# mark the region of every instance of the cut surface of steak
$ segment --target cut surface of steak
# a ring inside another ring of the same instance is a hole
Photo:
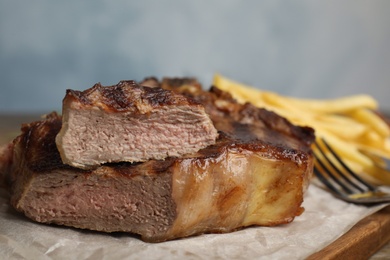
[[[144,241],[158,242],[205,233],[223,233],[254,225],[273,226],[290,222],[304,211],[301,206],[313,169],[313,158],[310,146],[314,139],[314,132],[310,128],[294,126],[284,119],[271,112],[251,106],[238,104],[226,93],[214,88],[209,92],[202,91],[188,82],[184,84],[168,80],[164,87],[192,96],[205,106],[219,133],[216,143],[194,153],[178,157],[169,157],[164,160],[150,160],[140,163],[120,163],[106,164],[93,169],[78,169],[62,163],[60,155],[55,144],[55,137],[61,128],[61,118],[53,113],[45,120],[22,126],[22,133],[14,142],[12,165],[6,173],[11,192],[11,203],[16,209],[35,221],[108,232],[120,231],[139,234]]]
[[[164,159],[168,157],[176,157],[195,152],[210,145],[214,144],[218,134],[211,121],[205,112],[203,106],[177,93],[159,88],[152,88],[140,86],[133,81],[121,81],[117,85],[104,87],[99,84],[85,91],[68,90],[63,102],[63,121],[62,128],[56,139],[57,145],[64,163],[80,168],[91,168],[107,162],[138,162],[153,159]]]

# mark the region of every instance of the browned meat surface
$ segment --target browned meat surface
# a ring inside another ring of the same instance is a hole
[[[165,89],[169,89],[184,95],[204,105],[206,111],[209,115],[217,129],[229,133],[232,131],[237,131],[236,126],[241,125],[251,128],[251,130],[257,134],[248,135],[248,138],[254,138],[255,140],[267,142],[281,147],[288,146],[300,149],[310,145],[314,140],[314,130],[309,127],[301,127],[293,125],[286,119],[273,112],[264,109],[258,108],[248,103],[243,105],[236,102],[229,93],[222,91],[215,87],[211,87],[208,92],[203,91],[199,82],[191,78],[165,78],[160,85],[156,79],[150,78],[147,84],[153,84],[156,86],[160,86]]]
[[[203,106],[177,93],[159,88],[152,88],[139,86],[133,81],[122,81],[114,86],[104,87],[98,84],[91,88],[82,92],[72,90],[68,90],[63,102],[63,123],[62,128],[56,139],[57,145],[64,163],[80,168],[91,168],[107,162],[138,162],[153,159],[164,159],[168,157],[176,157],[195,152],[210,145],[214,144],[217,137],[217,132],[205,111]]]
[[[6,174],[4,173],[8,173],[10,170],[11,165],[12,167],[13,148],[13,143],[11,143],[4,145],[0,146],[0,187],[4,186],[6,182],[5,177],[6,179]]]
[[[165,80],[162,86],[194,97],[199,102],[205,105],[206,109],[220,133],[215,145],[209,146],[197,152],[180,157],[169,157],[164,160],[151,160],[140,163],[119,163],[103,165],[94,169],[84,170],[63,164],[55,143],[55,137],[61,128],[61,118],[54,114],[50,115],[46,120],[25,125],[20,136],[15,141],[12,166],[7,175],[8,182],[11,189],[11,203],[16,209],[35,221],[109,232],[120,231],[138,234],[146,241],[156,242],[210,232],[229,232],[245,227],[255,225],[272,226],[290,222],[303,211],[301,204],[312,173],[313,159],[310,146],[314,139],[313,129],[293,126],[286,120],[268,111],[248,105],[240,105],[230,98],[228,94],[215,89],[210,92],[203,92],[189,81]]]
[[[172,224],[175,214],[175,205],[171,196],[172,176],[170,172],[159,172],[159,167],[164,169],[165,161],[149,169],[147,164],[117,164],[110,166],[102,166],[92,171],[83,170],[63,164],[55,144],[54,139],[61,127],[61,118],[55,114],[51,114],[45,121],[28,124],[23,127],[23,134],[15,140],[14,163],[11,173],[8,177],[8,182],[12,188],[11,204],[18,210],[23,212],[26,216],[38,222],[51,223],[108,232],[117,231],[129,231],[142,234],[148,238],[166,232],[168,226]]]

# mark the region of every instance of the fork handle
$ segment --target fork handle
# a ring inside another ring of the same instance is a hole
[[[343,197],[344,200],[352,203],[365,204],[375,204],[386,203],[390,203],[390,196],[386,195],[386,196],[379,197],[375,197],[359,198],[358,199],[354,198],[349,198]]]

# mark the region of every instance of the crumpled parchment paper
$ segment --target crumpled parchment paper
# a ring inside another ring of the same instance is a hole
[[[260,259],[302,259],[323,248],[345,233],[360,220],[384,207],[385,205],[370,207],[349,204],[334,198],[327,192],[316,186],[310,185],[304,201],[305,212],[290,224],[274,227],[252,227],[228,234],[209,234],[183,239],[154,244],[144,242],[136,237],[126,234],[110,234],[87,231],[64,227],[34,223],[13,209],[8,202],[9,197],[5,190],[0,189],[0,258],[5,259],[122,259]]]

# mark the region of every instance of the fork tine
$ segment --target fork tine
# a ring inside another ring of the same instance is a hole
[[[357,181],[371,191],[375,191],[376,189],[375,187],[365,181],[348,167],[341,159],[336,153],[324,139],[322,139],[322,141],[326,147],[331,153],[342,167]],[[350,180],[352,179],[347,177],[343,174],[341,174],[341,177],[345,180],[352,184],[353,186],[362,191],[366,191],[365,190],[358,186],[353,182]]]
[[[314,173],[321,182],[332,192],[334,196],[351,203],[369,205],[390,202],[390,194],[382,191],[374,186],[368,183],[350,169],[324,139],[319,139],[313,145],[313,153],[315,158],[314,165]]]
[[[324,175],[323,173],[324,173],[323,169],[321,169],[316,166],[314,168],[314,173],[319,180],[330,190],[335,193],[341,196],[343,196],[343,194],[332,184],[328,180]]]
[[[316,155],[316,161],[320,166],[322,169],[322,176],[320,176],[321,181],[330,189],[340,195],[343,195],[340,190],[340,189],[335,186],[323,176],[324,172],[328,176],[329,176],[331,180],[344,190],[346,193],[351,194],[353,193],[349,186],[348,186],[343,182],[341,180],[334,172],[335,172],[344,179],[344,181],[348,182],[348,180],[345,180],[346,178],[334,164],[325,153],[324,151],[316,141],[315,145],[321,156]],[[321,172],[321,170],[317,167],[316,172],[315,173],[317,177]],[[320,159],[321,157],[326,159],[324,161]],[[356,187],[361,191],[363,190],[359,187]],[[354,185],[353,182],[352,185]]]

